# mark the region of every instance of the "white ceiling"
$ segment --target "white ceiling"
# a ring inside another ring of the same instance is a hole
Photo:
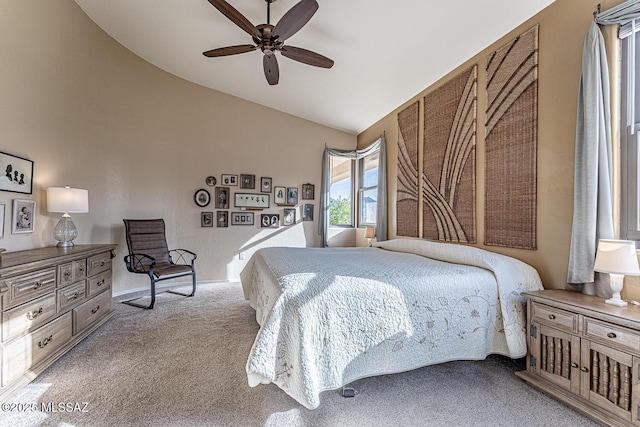
[[[270,87],[264,76],[261,51],[256,51],[227,57],[207,58],[202,55],[203,51],[225,46],[252,43],[250,36],[226,18],[206,0],[75,0],[88,16],[116,40],[140,57],[166,71],[189,81],[334,128],[356,134],[364,130],[452,70],[549,5],[555,0],[319,0],[319,9],[308,24],[284,43],[318,52],[334,60],[336,65],[330,69],[312,67],[278,55],[280,83]],[[266,23],[267,3],[263,0],[226,0],[255,25]],[[298,0],[279,0],[271,5],[271,23],[275,24]]]

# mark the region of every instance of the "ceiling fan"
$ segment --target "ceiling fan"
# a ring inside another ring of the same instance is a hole
[[[271,86],[279,83],[279,68],[275,53],[278,51],[287,58],[313,66],[325,68],[332,68],[334,61],[324,56],[309,50],[284,44],[285,40],[300,30],[311,18],[319,8],[317,1],[313,0],[302,0],[285,13],[275,26],[270,24],[270,4],[277,0],[265,0],[267,4],[267,24],[262,24],[255,26],[244,16],[232,6],[224,0],[207,0],[230,20],[251,36],[255,45],[249,44],[231,46],[219,48],[203,52],[206,57],[218,57],[239,54],[253,51],[259,49],[264,53],[263,60],[263,66],[266,79]]]

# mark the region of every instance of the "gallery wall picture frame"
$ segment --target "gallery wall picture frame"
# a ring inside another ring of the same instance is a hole
[[[201,227],[213,227],[213,212],[201,212]]]
[[[207,190],[203,189],[198,189],[194,195],[194,200],[196,204],[200,207],[204,207],[208,206],[211,200],[211,198],[210,194]]]
[[[287,187],[287,198],[286,203],[289,205],[294,205],[298,203],[298,187]]]
[[[237,186],[238,184],[238,175],[228,174],[222,174],[220,183],[223,185],[228,186]]]
[[[272,178],[268,177],[261,177],[261,180],[260,191],[264,193],[271,193],[272,189]]]
[[[4,204],[0,204],[0,238],[4,237],[5,214],[6,210],[6,205]]]
[[[283,218],[282,222],[283,226],[287,226],[294,225],[296,222],[296,209],[294,208],[285,208],[284,211]]]
[[[254,212],[231,212],[231,225],[254,225]]]
[[[313,221],[314,213],[314,204],[304,204],[303,209],[303,215],[302,220],[305,221]]]
[[[315,186],[312,184],[308,183],[302,185],[302,192],[301,199],[304,200],[313,200],[315,197]]]
[[[36,207],[36,202],[32,200],[28,200],[14,199],[13,202],[12,229],[12,234],[28,233],[32,233],[34,230],[35,215]]]
[[[241,174],[240,177],[240,188],[245,189],[255,189],[255,175],[251,174]]]
[[[248,193],[234,193],[234,207],[244,208],[251,209],[265,209],[270,207],[270,194]]]
[[[277,186],[275,187],[274,188],[274,203],[280,205],[286,204],[286,197],[287,191],[286,187],[281,186]]]
[[[278,214],[261,214],[261,227],[264,228],[279,228],[279,219],[280,215]]]
[[[215,177],[216,176],[208,176],[205,180],[205,182],[207,185],[212,187],[216,185],[217,181]]]
[[[2,152],[0,152],[0,168],[3,168],[0,172],[0,190],[4,191],[27,194],[32,194],[33,180],[33,172],[34,162],[27,159]]]
[[[216,187],[215,190],[215,201],[214,201],[216,209],[228,209],[229,207],[230,187]]]
[[[228,227],[228,211],[217,211],[217,217],[216,226],[219,227]]]

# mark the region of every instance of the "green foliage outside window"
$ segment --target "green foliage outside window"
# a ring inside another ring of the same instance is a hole
[[[337,199],[330,199],[329,212],[330,225],[352,225],[351,202],[350,198],[344,198],[339,195]]]

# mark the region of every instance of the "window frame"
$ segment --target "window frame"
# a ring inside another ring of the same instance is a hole
[[[357,207],[355,200],[356,190],[356,159],[352,158],[347,160],[349,160],[351,164],[351,173],[350,171],[351,183],[350,195],[351,201],[351,207],[350,224],[331,224],[330,205],[327,211],[328,215],[327,222],[329,228],[355,228],[355,221],[356,217],[354,212]],[[329,154],[331,160],[329,164],[332,164],[334,158],[337,159],[344,159],[344,157]],[[331,199],[331,190],[329,187],[329,202]],[[333,167],[331,169],[330,177],[332,177]]]
[[[358,207],[357,205],[358,212],[358,227],[375,227],[378,219],[374,219],[374,222],[368,222],[363,219],[363,214],[362,209],[364,205],[363,199],[365,192],[375,189],[377,190],[379,185],[379,180],[377,179],[375,185],[369,186],[364,185],[365,182],[364,175],[366,171],[365,168],[366,159],[376,156],[378,157],[377,161],[378,165],[378,175],[380,168],[380,150],[378,149],[371,153],[358,159]]]

